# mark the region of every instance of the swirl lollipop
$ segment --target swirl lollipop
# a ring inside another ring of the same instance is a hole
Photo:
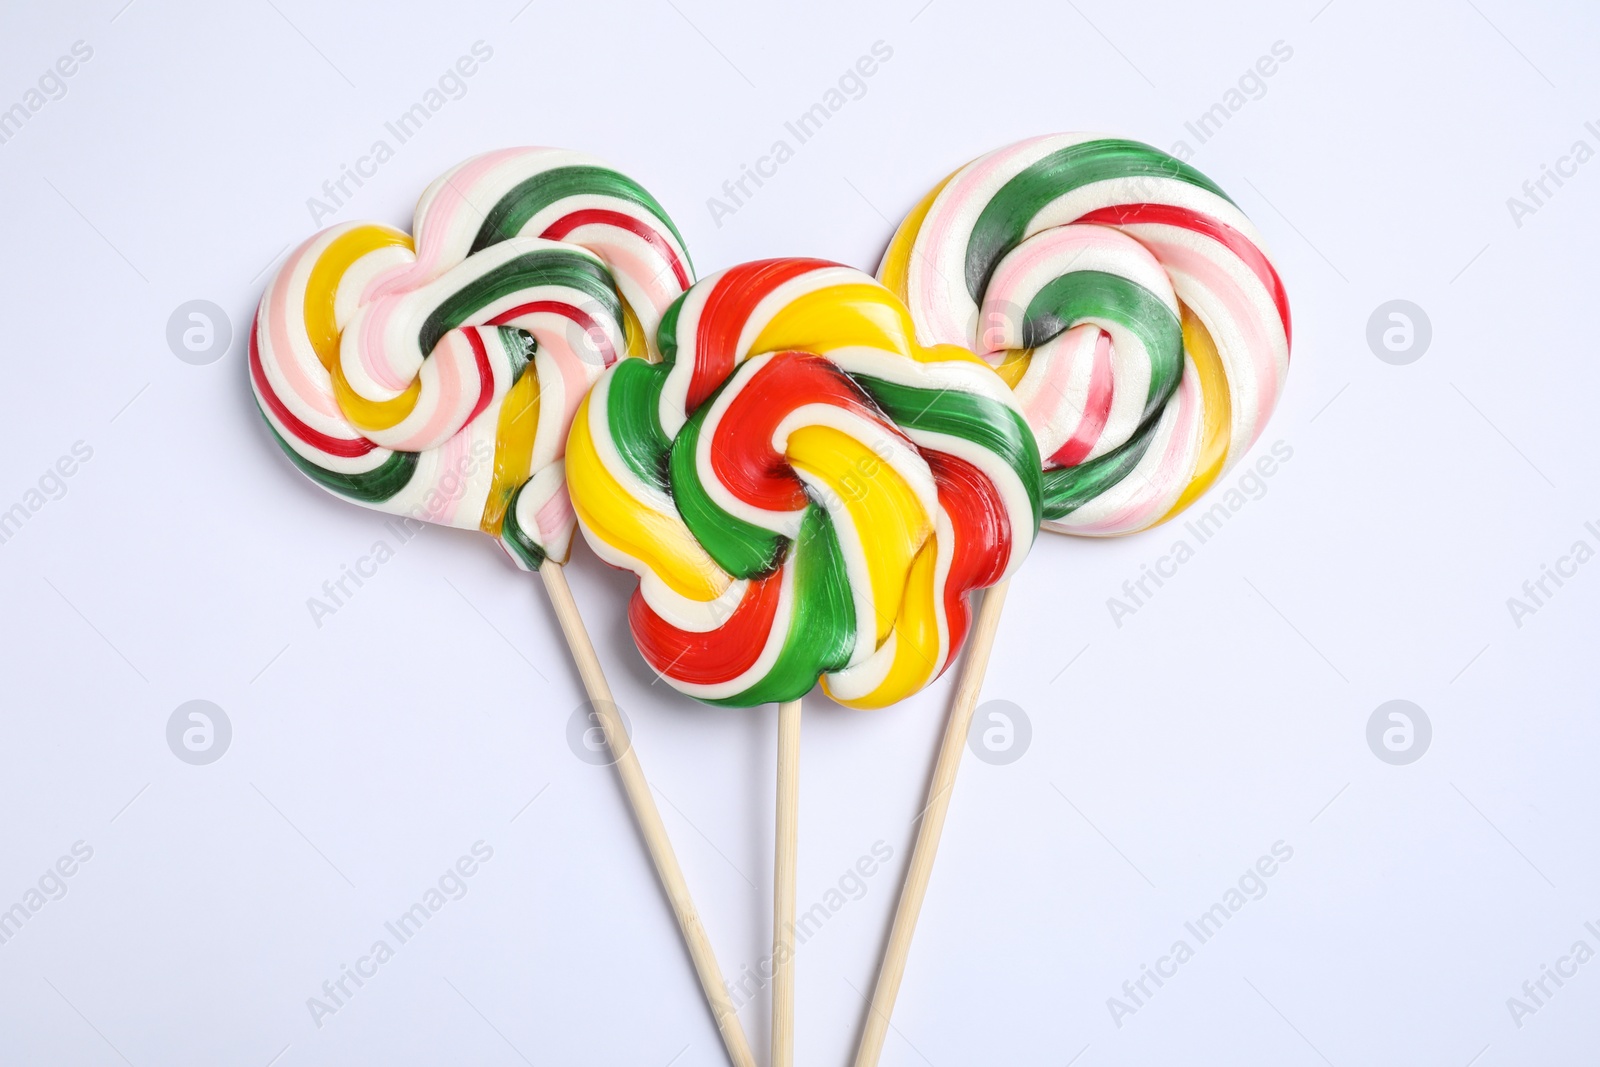
[[[1031,435],[1005,384],[961,347],[918,345],[906,309],[889,291],[858,270],[815,260],[787,259],[746,264],[700,281],[665,314],[660,331],[661,364],[625,360],[604,373],[574,418],[567,449],[568,476],[581,529],[598,556],[640,576],[630,607],[631,630],[645,659],[676,689],[711,703],[738,706],[780,703],[777,846],[774,907],[773,1064],[787,1067],[792,1057],[792,929],[800,698],[819,681],[837,702],[864,709],[885,706],[924,687],[947,667],[970,629],[970,592],[1006,580],[1031,546],[1039,520],[1039,457]]]
[[[657,202],[634,181],[591,157],[552,148],[517,148],[476,156],[445,173],[424,192],[415,211],[414,236],[376,223],[346,223],[315,234],[290,255],[263,295],[251,340],[249,366],[257,403],[280,447],[302,472],[336,495],[378,510],[493,535],[521,567],[540,571],[730,1053],[738,1067],[754,1063],[670,843],[563,575],[575,523],[564,481],[564,445],[573,413],[592,382],[624,355],[647,356],[661,315],[690,284],[692,269],[677,232]]]
[[[1097,135],[1064,134],[1030,139],[989,153],[955,172],[926,196],[902,222],[880,265],[879,278],[907,302],[921,342],[962,345],[981,355],[1014,390],[1043,457],[1044,526],[1068,534],[1111,537],[1161,524],[1187,507],[1252,446],[1276,404],[1289,363],[1290,319],[1285,289],[1256,229],[1218,186],[1187,164],[1146,145]],[[1004,599],[1003,582],[986,594],[958,690],[855,1065],[876,1065],[888,1026]]]

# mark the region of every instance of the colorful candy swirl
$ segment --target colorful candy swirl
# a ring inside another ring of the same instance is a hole
[[[625,360],[603,374],[575,416],[567,450],[567,469],[580,526],[598,556],[641,577],[629,610],[632,632],[647,662],[677,689],[708,702],[739,706],[799,699],[820,679],[833,699],[853,707],[880,707],[917,691],[946,668],[970,628],[970,591],[1002,581],[1022,562],[1039,528],[1039,460],[1035,442],[1005,384],[961,347],[918,345],[906,308],[888,290],[858,270],[813,259],[778,259],[742,265],[700,281],[667,312],[660,327],[661,364]]]
[[[495,535],[522,567],[567,559],[575,524],[561,464],[571,416],[592,382],[623,355],[647,356],[661,316],[692,282],[692,267],[675,228],[655,199],[634,181],[585,154],[546,148],[516,148],[480,155],[448,171],[425,190],[414,213],[414,236],[376,223],[347,223],[319,232],[291,253],[263,296],[252,332],[248,363],[258,406],[282,448],[301,470],[329,491],[378,510]]]
[[[878,274],[908,304],[922,342],[966,345],[989,361],[1012,386],[1045,459],[1043,486],[1045,527],[1079,535],[1113,535],[1147,528],[1179,513],[1250,448],[1277,402],[1289,366],[1290,314],[1284,287],[1257,231],[1221,189],[1194,168],[1147,145],[1095,135],[1065,134],[1029,139],[982,156],[945,179],[902,221]]]

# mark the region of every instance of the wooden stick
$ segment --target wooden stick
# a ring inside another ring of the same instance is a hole
[[[911,946],[916,924],[924,901],[951,798],[1007,592],[1008,580],[988,589],[979,610],[937,760],[927,802],[904,883],[856,1057],[854,1067],[877,1067]]]
[[[539,569],[592,706],[600,722],[625,791],[663,887],[675,913],[705,995],[734,1067],[755,1067],[755,1061],[692,898],[648,784],[627,733],[560,564],[546,561]]]
[[[779,704],[773,931],[773,967],[771,1041],[771,1067],[792,1067],[794,1046],[794,927],[796,900],[799,765],[802,703],[798,700]]]

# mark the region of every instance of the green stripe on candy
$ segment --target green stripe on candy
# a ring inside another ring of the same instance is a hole
[[[1018,411],[993,399],[952,389],[939,390],[907,385],[865,375],[855,375],[854,380],[901,430],[944,434],[964,439],[1002,459],[1013,470],[1027,491],[1033,514],[1033,528],[1036,533],[1042,515],[1040,472],[1042,464],[1035,437]]]
[[[613,367],[607,389],[606,423],[608,432],[624,462],[637,478],[666,492],[671,492],[668,463],[672,445],[659,421],[659,403],[669,367],[662,364],[650,364],[640,359],[624,359]]]
[[[793,608],[790,625],[777,659],[762,679],[734,697],[707,702],[724,706],[745,707],[800,699],[813,688],[819,675],[840,670],[848,664],[855,645],[855,610],[841,549],[830,517],[824,509],[813,504],[807,509],[793,552]]]
[[[1052,469],[1042,472],[1044,517],[1050,520],[1059,520],[1123,480],[1141,460],[1149,447],[1159,423],[1159,413],[1147,419],[1129,441],[1100,457],[1072,467]]]
[[[998,261],[1022,240],[1028,225],[1048,204],[1077,189],[1101,181],[1133,177],[1184,181],[1231,202],[1224,192],[1200,172],[1154,147],[1130,140],[1102,139],[1069,146],[1047,155],[1009,180],[985,206],[974,226],[966,254],[965,277],[968,293],[978,302]]]
[[[725,510],[712,499],[700,479],[697,461],[697,444],[712,404],[707,402],[685,425],[673,443],[670,458],[671,490],[680,515],[697,540],[718,565],[738,579],[755,579],[770,575],[781,565],[789,541],[786,537],[742,519]]]
[[[268,419],[267,425],[281,449],[303,473],[332,492],[360,503],[371,504],[381,503],[393,497],[410,482],[418,463],[419,453],[393,451],[388,459],[372,470],[355,474],[340,473],[326,469],[308,460],[288,444]]]
[[[1030,303],[1025,315],[1022,342],[1024,348],[1034,348],[1085,320],[1096,318],[1113,321],[1132,331],[1144,345],[1150,359],[1151,377],[1142,418],[1147,418],[1168,400],[1179,384],[1183,362],[1182,332],[1178,317],[1155,293],[1126,278],[1103,271],[1069,271],[1046,284]]]
[[[530,177],[510,190],[488,211],[468,255],[519,234],[529,219],[552,204],[569,197],[584,196],[610,197],[630,202],[647,210],[683,245],[682,237],[661,205],[640,185],[624,175],[602,167],[579,165],[551,169]]]
[[[422,352],[431,353],[443,334],[461,325],[482,309],[499,300],[523,290],[541,286],[553,286],[573,289],[595,300],[619,324],[622,320],[621,301],[604,266],[589,256],[573,251],[541,249],[520,255],[493,269],[446,297],[424,322],[419,332],[419,347]]]
[[[504,516],[501,533],[501,540],[529,570],[538,570],[546,558],[546,553],[521,527],[517,519],[516,503],[528,483],[524,483],[513,496]]]
[[[513,383],[517,382],[530,367],[537,351],[537,341],[531,333],[520,328],[508,326],[499,326],[494,328],[506,353]]]
[[[673,300],[662,317],[657,330],[657,346],[663,362],[670,365],[676,362],[678,347],[676,334],[683,304],[688,294],[688,290]]]

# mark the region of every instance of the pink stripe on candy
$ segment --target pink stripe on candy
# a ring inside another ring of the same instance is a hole
[[[1111,367],[1111,336],[1097,327],[1091,327],[1097,330],[1088,394],[1082,417],[1072,436],[1048,460],[1047,466],[1072,467],[1082,462],[1092,451],[1107,423],[1114,395],[1114,379]]]
[[[1260,387],[1257,391],[1254,426],[1258,436],[1275,405],[1281,383],[1272,340],[1262,331],[1262,323],[1251,302],[1230,276],[1210,258],[1179,243],[1161,238],[1158,227],[1141,227],[1140,239],[1153,251],[1170,273],[1185,273],[1222,303],[1232,325],[1243,334],[1247,357],[1256,375]]]
[[[435,453],[437,466],[432,476],[433,482],[432,488],[424,494],[422,502],[424,509],[422,517],[425,521],[453,525],[452,520],[460,502],[465,495],[468,464],[461,461],[467,454],[466,435],[458,434],[447,440]],[[442,483],[447,475],[452,475],[457,479],[453,491],[447,490]],[[428,497],[435,497],[436,503],[432,506],[427,506]]]
[[[1086,534],[1117,533],[1144,528],[1165,514],[1166,504],[1154,509],[1151,501],[1160,502],[1172,496],[1186,485],[1192,473],[1184,463],[1198,412],[1203,404],[1197,378],[1187,373],[1181,381],[1178,391],[1168,403],[1178,405],[1178,415],[1166,448],[1154,470],[1150,472],[1147,491],[1135,494],[1128,504],[1095,523],[1072,527],[1075,532]]]
[[[1004,267],[993,275],[983,295],[984,307],[990,307],[997,303],[1012,309],[1019,319],[1025,312],[1024,301],[1018,297],[1035,277],[1039,277],[1039,269],[1065,259],[1064,269],[1049,272],[1052,278],[1070,274],[1074,264],[1084,255],[1096,251],[1106,251],[1125,260],[1130,257],[1146,258],[1146,250],[1131,237],[1117,230],[1103,226],[1071,225],[1051,229],[1022,242],[1003,259]],[[1034,286],[1029,298],[1036,294],[1038,288]]]
[[[300,420],[280,399],[267,378],[260,355],[258,323],[253,323],[251,328],[248,361],[252,379],[260,400],[289,435],[305,445],[318,449],[326,454],[346,458],[359,457],[373,450],[373,443],[363,438],[348,440],[334,438],[321,433]]]
[[[367,375],[381,387],[392,391],[397,394],[409,386],[410,378],[401,376],[394,371],[387,356],[387,347],[385,343],[389,322],[400,303],[399,299],[384,299],[370,306],[370,311],[362,321],[359,334],[361,341],[358,351],[361,364]]]
[[[1111,206],[1086,214],[1079,221],[1126,227],[1145,225],[1169,225],[1199,233],[1221,243],[1237,256],[1256,274],[1273,299],[1285,332],[1286,343],[1292,346],[1291,316],[1286,292],[1276,269],[1264,251],[1237,229],[1211,216],[1173,205],[1150,203]]]
[[[453,251],[448,247],[458,216],[465,211],[480,217],[480,209],[472,205],[461,190],[475,188],[486,174],[508,159],[536,150],[525,148],[513,148],[492,151],[469,161],[453,172],[433,199],[415,237],[417,259],[400,270],[389,272],[369,286],[363,297],[363,303],[371,302],[382,296],[413,289],[441,274],[440,265],[445,256]],[[469,225],[470,232],[475,236],[480,226]],[[454,258],[465,255],[463,247]]]
[[[1041,136],[1022,141],[971,163],[948,183],[937,199],[941,203],[928,213],[916,238],[918,244],[926,240],[933,251],[931,255],[912,257],[911,270],[915,272],[922,294],[939,294],[950,285],[941,273],[935,260],[950,240],[958,209],[970,199],[972,188],[981,184],[997,171],[1005,167],[1015,156],[1049,137]],[[944,300],[928,301],[936,306],[922,308],[928,320],[917,324],[928,332],[923,341],[966,345],[970,342],[962,324],[950,322],[950,308]]]
[[[563,484],[536,512],[535,520],[541,544],[568,528],[576,519],[568,491]]]
[[[290,280],[297,272],[303,259],[312,258],[311,249],[321,235],[317,235],[303,243],[282,267],[266,298],[268,331],[271,342],[270,350],[274,369],[281,374],[293,396],[316,413],[348,427],[333,395],[331,380],[318,362],[317,369],[322,377],[314,378],[297,358],[295,340],[301,341],[307,349],[313,348],[304,323],[304,289],[292,286]],[[292,288],[298,293],[301,306],[291,320],[290,307],[290,292]]]

